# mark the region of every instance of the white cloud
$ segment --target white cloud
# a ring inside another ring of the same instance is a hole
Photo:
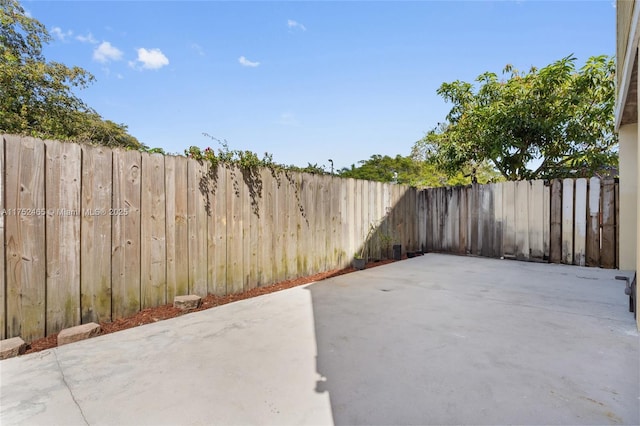
[[[285,126],[294,126],[296,127],[300,125],[300,124],[293,113],[291,112],[283,112],[280,116],[278,123]]]
[[[302,24],[297,22],[297,21],[289,19],[287,22],[287,24],[288,28],[293,29],[299,29],[303,31],[306,31],[306,27]]]
[[[256,67],[260,65],[260,62],[253,62],[247,59],[246,57],[242,56],[238,59],[238,61],[242,66],[249,67]]]
[[[62,41],[65,41],[67,37],[71,37],[74,33],[70,30],[69,30],[65,32],[59,27],[53,27],[51,31],[51,34],[56,38]]]
[[[99,42],[93,37],[92,33],[88,33],[87,35],[78,35],[76,36],[76,40],[77,40],[84,43],[96,44]]]
[[[93,51],[93,59],[99,62],[104,63],[111,61],[116,61],[122,59],[123,52],[113,46],[108,42],[104,41]]]
[[[152,49],[139,48],[137,50],[138,56],[137,61],[142,62],[142,69],[159,69],[169,64],[169,59],[163,54],[161,50],[156,48]]]
[[[205,52],[203,48],[198,44],[196,43],[192,43],[190,47],[190,48],[194,51],[200,56],[205,56]]]

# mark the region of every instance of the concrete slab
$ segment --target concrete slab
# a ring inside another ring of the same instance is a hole
[[[624,283],[613,278],[618,271],[431,254],[240,302],[0,362],[0,424],[281,424],[638,424],[640,399],[639,337],[623,291]]]

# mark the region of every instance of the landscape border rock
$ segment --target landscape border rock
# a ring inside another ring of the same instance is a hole
[[[0,360],[14,357],[23,354],[26,350],[27,345],[21,337],[17,337],[1,340],[0,341]]]
[[[197,309],[200,305],[202,298],[196,295],[183,295],[181,296],[175,296],[173,306],[176,308],[183,310]]]
[[[57,339],[57,345],[59,346],[70,343],[90,338],[99,335],[101,331],[101,328],[99,324],[93,322],[91,323],[84,324],[77,326],[68,328],[63,330],[58,334]]]

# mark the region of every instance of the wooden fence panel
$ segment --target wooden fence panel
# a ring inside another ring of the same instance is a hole
[[[243,184],[239,178],[237,169],[233,168],[228,168],[226,176],[228,187],[226,202],[227,206],[227,251],[226,255],[227,271],[227,293],[232,294],[242,293],[244,285],[244,273],[243,268],[244,264],[243,255],[243,205],[242,188]]]
[[[516,183],[512,181],[502,183],[503,201],[503,255],[512,257],[516,256],[516,207]]]
[[[427,190],[422,190],[417,192],[418,200],[417,210],[418,218],[418,233],[420,238],[419,243],[419,247],[421,251],[425,251],[427,247],[427,234],[428,230],[427,223],[428,218],[427,211]],[[379,189],[376,193],[380,194]],[[378,213],[380,210],[378,207]]]
[[[300,244],[299,247],[301,259],[301,265],[305,275],[311,275],[315,273],[316,253],[314,249],[316,237],[315,238],[316,225],[315,204],[314,193],[313,191],[315,179],[315,175],[304,173],[301,178],[299,199],[300,197],[300,203],[299,210],[301,228],[298,234]],[[344,246],[346,240],[342,230],[342,224],[340,224],[341,228],[339,234],[342,239],[340,244]],[[342,200],[337,201],[342,202]]]
[[[215,203],[212,210],[212,216],[214,217],[215,241],[215,252],[213,258],[215,269],[215,287],[213,290],[213,294],[220,296],[227,294],[229,286],[227,282],[227,243],[229,224],[227,221],[227,203],[229,191],[232,191],[227,180],[228,173],[225,167],[219,166],[216,171],[215,198],[214,196]],[[267,171],[263,169],[263,175]],[[209,283],[207,288],[210,289]]]
[[[285,254],[284,263],[284,270],[285,272],[284,279],[288,280],[296,277],[297,267],[296,263],[297,244],[296,213],[292,211],[292,207],[295,206],[295,179],[293,176],[284,181],[281,190],[283,195],[281,204],[285,217],[285,221],[284,250]],[[322,242],[325,249],[327,244],[326,241],[327,235],[323,232],[323,237]],[[325,212],[325,206],[323,201],[320,211]],[[324,197],[321,194],[319,198]]]
[[[111,216],[112,236],[111,291],[113,319],[123,318],[134,314],[141,309],[141,207],[141,179],[142,163],[141,154],[135,151],[113,150],[113,192],[112,205],[115,213]]]
[[[207,239],[202,237],[207,235],[207,209],[209,208],[207,202],[207,187],[204,183],[207,175],[207,165],[193,160],[187,162],[187,219],[188,235],[189,293],[201,296],[206,296],[207,292]]]
[[[459,245],[460,235],[459,231],[460,227],[459,223],[460,219],[459,208],[459,194],[460,192],[458,188],[451,188],[451,191],[447,193],[448,197],[447,204],[449,214],[447,216],[447,232],[449,239],[449,245],[448,250],[455,252],[459,251]]]
[[[274,228],[273,263],[274,282],[284,281],[286,278],[286,271],[284,267],[287,255],[286,250],[286,224],[287,224],[284,199],[285,195],[285,190],[284,186],[288,184],[283,173],[279,173],[280,184],[276,183],[274,190],[274,220],[273,224]]]
[[[111,217],[108,212],[112,207],[112,151],[104,147],[82,146],[82,185],[81,194],[82,198],[81,241],[82,250],[81,261],[81,323],[111,321],[112,304],[111,299]]]
[[[141,203],[141,308],[153,307],[165,304],[167,291],[166,270],[167,253],[166,248],[166,212],[164,155],[158,154],[152,154],[142,153],[142,175],[141,184],[142,190]],[[199,237],[202,238],[206,236],[206,232]]]
[[[331,201],[331,233],[333,261],[332,268],[338,268],[342,267],[350,256],[346,253],[342,244],[342,240],[343,240],[341,232],[342,227],[341,216],[342,201],[341,193],[342,183],[340,178],[333,176],[329,176],[330,184],[330,189],[328,196]],[[370,190],[375,190],[375,183],[371,182]],[[373,207],[374,199],[371,199],[371,214],[373,214]],[[301,225],[304,226],[304,221],[301,221]],[[308,275],[308,273],[305,269],[305,274]],[[304,249],[307,252],[306,246]]]
[[[543,204],[545,186],[542,180],[529,181],[529,204],[528,213],[529,241],[530,257],[534,259],[542,261],[544,257],[544,219],[547,215],[544,210],[544,202]]]
[[[307,173],[303,173],[298,177],[296,203],[298,204],[295,211],[297,228],[296,232],[296,236],[298,247],[297,260],[297,267],[300,276],[307,276],[312,274],[312,269],[310,261],[310,255],[312,251],[310,247],[311,241],[309,241],[309,228],[308,221],[306,214],[308,207],[306,195],[308,191],[308,187],[311,175]],[[334,202],[340,203],[339,196],[336,196]],[[335,244],[342,244],[340,241]]]
[[[481,201],[481,223],[482,247],[481,251],[484,256],[494,257],[498,256],[494,252],[494,234],[493,230],[495,225],[494,218],[494,198],[491,185],[482,185],[480,193]]]
[[[543,259],[547,261],[550,259],[550,241],[551,219],[551,186],[545,182],[543,189],[543,207],[542,211],[543,217]]]
[[[560,179],[553,179],[551,186],[550,209],[550,233],[549,260],[553,263],[562,263],[562,212],[563,214],[562,205],[563,196],[562,195],[563,184]]]
[[[481,236],[478,225],[479,221],[480,202],[479,197],[479,184],[473,184],[470,188],[470,226],[471,226],[469,231],[471,247],[470,254],[476,255],[480,255],[481,241]]]
[[[45,203],[47,211],[46,220],[46,238],[42,237],[46,244],[46,335],[54,334],[62,329],[80,324],[80,222],[81,150],[79,145],[45,140],[46,162]]]
[[[31,138],[22,138],[15,136],[6,136],[5,144],[6,162],[5,196],[7,213],[5,217],[6,265],[7,338],[21,336],[26,342],[45,336],[45,308],[46,252],[43,237],[45,233],[45,215],[41,213],[45,206],[44,145],[42,141]]]
[[[241,239],[242,261],[242,273],[240,277],[242,284],[242,291],[246,291],[255,287],[255,271],[252,256],[251,225],[253,213],[252,198],[252,192],[255,188],[252,179],[247,176],[251,172],[238,169],[238,180],[239,184],[242,209],[240,214],[242,218],[241,221]]]
[[[320,260],[318,272],[319,271],[331,269],[331,264],[329,255],[331,246],[330,237],[331,226],[330,221],[330,209],[326,208],[330,205],[329,182],[327,176],[317,175],[317,181],[316,208],[319,213],[317,218],[318,234],[320,237],[320,244],[316,252],[317,253],[326,253]],[[360,200],[362,200],[362,192],[360,192]],[[359,190],[362,191],[362,185]]]
[[[189,294],[189,265],[188,258],[189,250],[188,215],[188,194],[186,190],[188,178],[188,167],[186,158],[174,156],[165,156],[165,163],[166,219],[167,281],[167,303],[171,303],[176,296]]]
[[[6,168],[5,161],[5,137],[0,134],[0,268],[0,340],[7,339],[6,328],[6,268],[7,268],[5,252],[5,225],[6,207],[4,199],[5,189],[5,172]]]
[[[516,258],[519,259],[526,260],[530,258],[529,223],[529,183],[526,181],[519,181],[515,183],[516,188],[515,197],[515,216],[516,228]]]
[[[493,247],[493,251],[496,257],[500,257],[503,256],[503,250],[502,246],[503,240],[503,228],[504,224],[503,215],[503,196],[502,185],[495,183],[491,183],[491,189],[493,196],[493,205],[494,209],[493,222],[493,239],[494,243]]]
[[[569,264],[573,264],[574,256],[573,234],[574,232],[574,179],[563,179],[562,200],[562,263]]]
[[[585,266],[586,262],[587,211],[587,180],[583,178],[575,180],[575,193],[574,198],[575,202],[574,213],[574,265]]]
[[[604,180],[602,190],[602,223],[601,260],[601,267],[610,269],[615,267],[616,263],[615,255],[616,251],[615,207],[616,203],[615,196],[615,182],[612,180]]]
[[[369,238],[368,244],[369,258],[375,260],[380,258],[380,247],[379,228],[382,217],[379,207],[380,206],[379,187],[379,182],[371,182],[369,189],[369,201],[370,227],[372,227]]]
[[[259,204],[259,216],[257,221],[258,233],[257,237],[259,242],[257,249],[257,286],[260,287],[272,284],[272,272],[273,268],[271,258],[273,251],[271,225],[273,218],[273,204],[272,199],[273,189],[273,185],[271,173],[267,168],[260,171],[260,177],[262,184],[262,195]]]
[[[588,206],[587,217],[586,261],[586,266],[600,266],[600,209],[601,187],[600,178],[594,177],[589,180]]]
[[[464,186],[459,189],[459,214],[458,221],[459,237],[460,241],[457,250],[458,254],[466,254],[469,243],[469,236],[468,232],[469,228],[469,217],[468,190]]]
[[[206,262],[207,294],[215,294],[218,286],[217,279],[217,271],[216,258],[218,246],[217,235],[218,237],[216,214],[217,204],[219,201],[217,189],[218,169],[222,168],[218,165],[214,166],[210,164],[207,169],[206,182],[201,189],[206,192],[209,202],[209,208],[207,212],[206,223],[206,244],[207,248],[206,255],[207,260]]]

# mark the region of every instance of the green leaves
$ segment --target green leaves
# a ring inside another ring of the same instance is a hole
[[[47,62],[42,54],[42,45],[52,40],[46,29],[39,21],[27,16],[18,2],[14,0],[0,0],[0,132],[31,135],[36,137],[97,143],[112,146],[122,146],[134,149],[147,148],[135,138],[127,133],[126,126],[109,121],[105,121],[79,98],[72,93],[73,88],[85,88],[94,81],[94,77],[81,67],[71,67],[55,62]]]
[[[575,68],[575,57],[570,55],[541,69],[532,68],[527,74],[507,65],[502,73],[508,78],[499,80],[496,74],[487,72],[477,77],[477,87],[464,82],[443,83],[437,93],[453,105],[447,117],[448,123],[432,131],[414,146],[414,153],[427,152],[432,161],[451,174],[466,166],[473,167],[489,160],[504,177],[511,180],[577,176],[588,176],[617,164],[615,148],[618,140],[613,130],[614,80],[615,63],[611,57],[599,56],[590,58],[578,72]]]

